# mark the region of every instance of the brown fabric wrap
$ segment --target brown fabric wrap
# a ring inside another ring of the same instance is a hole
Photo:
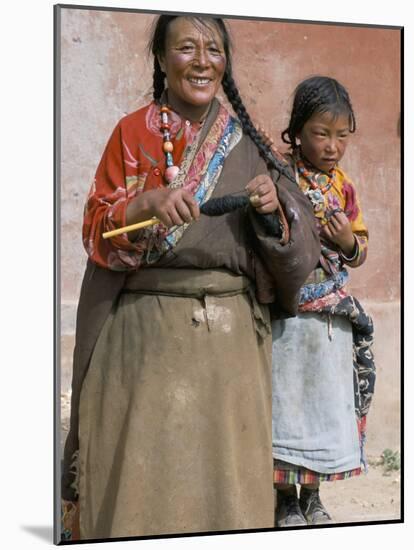
[[[142,270],[127,277],[123,291],[127,291],[146,294],[150,294],[174,296],[190,296],[196,298],[202,298],[207,295],[233,295],[247,292],[252,283],[247,277],[235,275],[223,269],[211,270],[187,269],[163,269],[152,268]]]
[[[163,294],[149,294],[138,290],[121,292],[118,304],[110,313],[99,335],[82,389],[79,413],[80,450],[79,455],[80,532],[82,540],[89,539],[267,528],[273,527],[274,507],[272,476],[271,430],[271,334],[258,335],[255,310],[240,278],[209,270],[204,281],[197,281],[198,269],[193,277],[190,270],[166,270],[165,283],[155,285]],[[206,294],[203,298],[173,295],[185,278],[192,294],[223,290],[223,294]],[[263,319],[270,326],[268,307],[260,306]]]
[[[100,331],[124,284],[126,273],[107,270],[100,267],[88,260],[82,284],[77,313],[76,328],[76,336],[73,360],[72,389],[70,419],[70,429],[65,444],[63,462],[61,497],[65,500],[74,501],[78,498],[72,486],[75,477],[71,470],[72,457],[79,447],[78,433],[80,392],[85,378],[91,355]]]

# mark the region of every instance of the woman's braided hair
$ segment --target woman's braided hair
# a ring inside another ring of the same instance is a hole
[[[350,132],[354,133],[356,129],[356,121],[349,95],[346,89],[339,82],[332,78],[324,76],[315,76],[305,80],[298,85],[295,90],[292,110],[289,125],[281,134],[282,140],[294,149],[298,148],[297,138],[306,122],[316,113],[323,113],[327,112],[336,117],[342,114],[348,115]]]
[[[216,26],[220,33],[223,41],[224,50],[226,57],[226,67],[222,82],[223,90],[240,122],[244,133],[248,135],[255,144],[260,154],[270,169],[274,169],[279,173],[294,181],[293,177],[285,165],[280,162],[274,155],[271,150],[255,127],[243,103],[232,75],[232,66],[231,43],[230,37],[225,24],[222,18],[203,18],[195,16],[189,16],[194,22],[204,26],[208,26],[212,23]],[[153,96],[156,101],[160,99],[165,87],[165,74],[161,69],[158,59],[158,56],[165,54],[165,45],[168,26],[170,22],[179,16],[160,15],[155,22],[148,50],[154,57],[153,86]]]

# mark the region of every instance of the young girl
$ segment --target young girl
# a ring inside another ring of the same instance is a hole
[[[320,236],[322,252],[317,266],[301,289],[298,317],[273,320],[273,437],[274,481],[277,494],[276,523],[278,527],[328,523],[333,521],[318,497],[320,482],[347,478],[361,473],[361,466],[365,465],[362,452],[365,433],[365,420],[374,389],[375,371],[371,350],[373,328],[371,319],[364,313],[358,301],[345,291],[348,274],[345,266],[358,267],[366,260],[368,236],[354,185],[338,164],[344,155],[350,135],[356,131],[355,117],[348,93],[342,85],[332,78],[318,76],[305,80],[296,89],[289,126],[282,134],[282,140],[290,145],[291,153],[286,156],[295,172],[297,183],[312,203]],[[300,490],[299,499],[296,484]]]

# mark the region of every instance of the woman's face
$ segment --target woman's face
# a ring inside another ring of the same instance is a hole
[[[324,172],[329,172],[342,158],[345,152],[347,145],[350,131],[349,126],[349,116],[346,114],[341,114],[336,117],[328,112],[323,113],[315,113],[304,125],[302,129],[297,136],[300,139],[302,152],[306,159],[312,163],[315,167]]]
[[[183,116],[192,120],[198,120],[205,115],[211,102],[219,89],[226,66],[226,58],[221,35],[215,24],[209,22],[208,26],[202,25],[190,17],[178,17],[171,22],[168,28],[165,47],[165,55],[159,58],[161,68],[166,74],[168,85],[168,99],[171,106]]]

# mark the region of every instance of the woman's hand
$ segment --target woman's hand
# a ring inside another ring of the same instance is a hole
[[[346,256],[351,256],[355,245],[355,237],[352,231],[350,222],[344,212],[340,211],[333,214],[329,219],[327,223],[322,230],[322,234],[332,242],[338,245]]]
[[[259,175],[249,182],[245,189],[250,198],[251,203],[258,213],[263,214],[271,213],[277,210],[279,203],[275,185],[269,175]]]
[[[183,189],[171,189],[165,188],[145,192],[142,197],[146,200],[147,206],[152,216],[157,217],[165,226],[170,227],[174,225],[182,225],[199,218],[200,214],[199,207],[192,195],[187,191]]]
[[[129,203],[127,211],[127,223],[133,223],[154,217],[158,218],[166,227],[188,223],[199,218],[200,214],[199,206],[191,194],[187,191],[183,189],[175,189],[161,188],[147,191],[138,196],[136,200]]]

